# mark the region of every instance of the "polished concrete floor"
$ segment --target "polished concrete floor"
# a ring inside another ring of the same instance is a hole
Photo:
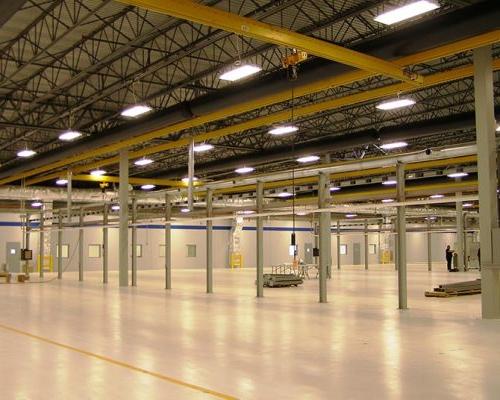
[[[164,291],[161,271],[139,272],[139,287],[117,289],[117,274],[111,273],[108,287],[99,283],[100,273],[86,273],[84,283],[77,283],[74,273],[67,273],[61,282],[0,285],[0,399],[210,399],[214,398],[269,399],[500,399],[500,321],[480,320],[480,295],[445,299],[425,298],[423,293],[439,283],[476,278],[477,272],[448,274],[443,269],[429,274],[423,266],[409,266],[409,311],[397,310],[397,274],[389,267],[373,266],[370,271],[351,266],[334,273],[328,284],[329,304],[317,304],[317,280],[311,279],[298,288],[266,289],[263,299],[254,298],[254,270],[215,270],[215,294],[204,294],[204,270],[174,270],[172,291]]]

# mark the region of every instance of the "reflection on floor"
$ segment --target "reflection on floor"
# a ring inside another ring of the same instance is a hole
[[[439,283],[477,278],[478,272],[448,274],[443,269],[429,274],[424,266],[409,266],[409,311],[397,311],[397,279],[392,267],[372,266],[368,272],[357,266],[334,270],[332,279],[328,282],[329,304],[318,304],[317,280],[311,279],[298,288],[266,289],[263,299],[254,298],[254,270],[215,270],[215,294],[204,294],[205,270],[174,270],[172,291],[163,290],[163,271],[139,271],[139,287],[117,289],[117,273],[110,273],[110,284],[106,287],[99,283],[100,272],[86,272],[84,283],[78,283],[75,273],[67,273],[63,280],[42,284],[24,284],[0,285],[0,376],[0,399],[209,399],[217,396],[184,384],[193,384],[241,399],[460,399],[497,399],[500,391],[498,346],[500,342],[500,321],[480,321],[480,295],[445,299],[425,298],[423,293]],[[10,327],[109,358],[100,359],[4,328]],[[173,382],[115,364],[114,360],[180,380]]]

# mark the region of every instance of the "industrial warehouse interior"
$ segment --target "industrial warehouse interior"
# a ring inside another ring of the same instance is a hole
[[[500,240],[498,179],[500,164],[500,0],[11,0],[0,2],[0,399],[500,399]]]

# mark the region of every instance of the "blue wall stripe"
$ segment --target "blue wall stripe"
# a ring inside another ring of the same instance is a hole
[[[206,230],[206,226],[202,225],[172,225],[172,230]],[[290,227],[264,227],[264,231],[285,232],[292,232],[294,228]],[[141,229],[163,229],[166,227],[162,224],[146,224],[144,225],[139,225],[138,228]],[[0,221],[0,227],[20,227],[23,225],[19,222],[9,221]],[[213,230],[226,231],[230,231],[232,226],[217,226],[213,226]],[[314,230],[312,228],[302,227],[296,227],[295,230],[297,232],[311,232]],[[255,231],[257,227],[246,226],[242,228],[245,231]],[[29,224],[33,228],[37,228],[40,224],[33,222]],[[100,227],[100,224],[96,224],[94,225],[86,225],[86,227]],[[332,232],[334,229],[332,227]]]

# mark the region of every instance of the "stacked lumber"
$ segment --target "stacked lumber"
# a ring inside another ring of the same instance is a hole
[[[275,287],[280,287],[297,286],[303,283],[303,279],[293,274],[264,274],[263,278],[263,286],[272,288]]]
[[[426,291],[425,294],[426,297],[447,297],[467,295],[480,294],[481,292],[481,279],[475,279],[477,280],[469,281],[459,282],[440,285],[432,291]]]

